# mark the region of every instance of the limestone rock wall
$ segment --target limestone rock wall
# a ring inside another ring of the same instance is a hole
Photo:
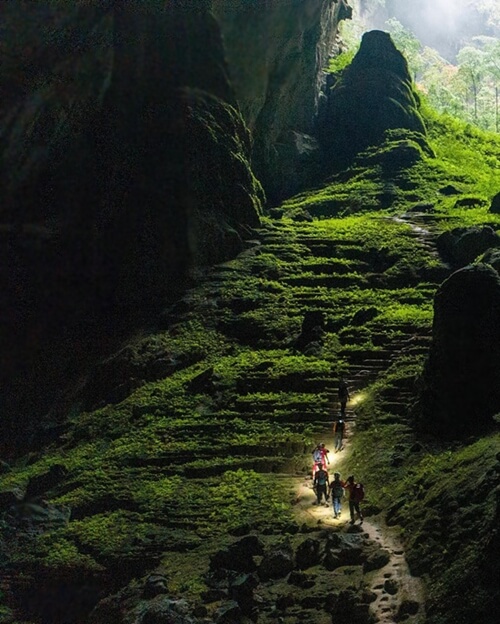
[[[276,201],[291,194],[307,181],[302,175],[302,159],[307,156],[303,135],[312,134],[324,77],[323,70],[326,65],[334,43],[340,21],[351,17],[352,10],[346,0],[283,0],[276,2],[261,0],[250,3],[245,0],[213,0],[213,9],[221,27],[231,82],[244,118],[254,136],[253,164],[270,200]]]
[[[13,404],[25,414],[50,408],[51,389],[106,347],[107,339],[173,300],[188,283],[192,269],[228,258],[237,253],[258,222],[265,199],[259,176],[271,197],[285,194],[296,174],[295,132],[307,132],[312,128],[322,69],[339,20],[348,10],[345,0],[314,0],[252,3],[232,0],[127,0],[123,2],[33,2],[23,0],[0,5],[3,32],[0,113],[0,277],[2,281],[1,383],[6,384],[7,413]]]

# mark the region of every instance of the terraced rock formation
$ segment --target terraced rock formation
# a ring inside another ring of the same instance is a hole
[[[36,622],[41,613],[42,621],[98,621],[108,602],[100,603],[92,617],[88,611],[108,594],[149,570],[166,575],[168,592],[186,592],[208,619],[222,621],[231,596],[231,572],[215,593],[202,588],[209,554],[229,539],[223,535],[269,534],[263,549],[272,560],[284,534],[291,536],[287,551],[292,571],[305,534],[317,540],[317,560],[305,583],[313,589],[290,603],[289,581],[282,586],[278,572],[261,572],[251,593],[262,597],[251,605],[259,614],[259,622],[275,621],[279,611],[284,622],[300,622],[323,609],[325,622],[347,604],[367,622],[374,616],[368,605],[381,599],[365,595],[364,567],[375,545],[373,535],[362,537],[354,560],[324,563],[338,539],[341,552],[352,547],[342,529],[336,538],[306,522],[297,522],[292,505],[296,483],[309,473],[312,442],[328,434],[337,411],[336,392],[340,375],[347,379],[354,397],[362,397],[363,390],[394,363],[420,357],[429,343],[431,314],[424,309],[438,283],[413,274],[413,286],[403,285],[408,268],[401,262],[408,250],[421,260],[425,277],[446,270],[434,253],[430,234],[407,222],[375,216],[299,223],[286,219],[268,220],[238,257],[208,271],[182,301],[161,316],[164,328],[144,335],[105,362],[89,381],[82,395],[88,411],[66,422],[60,444],[28,466],[5,475],[12,490],[2,498],[8,527],[20,537],[4,545],[12,580],[3,586],[14,607]],[[404,422],[413,393],[412,378],[392,389],[388,386],[381,400],[387,421]],[[42,606],[42,597],[58,590],[61,570],[67,570],[65,587],[81,607],[75,611],[64,602],[55,607]],[[310,315],[324,321],[304,340],[303,319]],[[338,574],[346,581],[333,597],[324,598],[327,587],[338,587]],[[344,564],[358,566],[354,585]],[[349,405],[347,421],[352,429],[357,415]],[[40,591],[34,584],[42,569],[45,582]],[[82,575],[88,580],[85,600],[80,585]],[[39,552],[41,559],[26,558],[23,553]],[[182,576],[187,574],[191,586],[184,587]]]

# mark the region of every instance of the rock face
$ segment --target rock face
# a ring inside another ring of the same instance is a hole
[[[485,430],[492,425],[492,417],[500,411],[500,277],[494,269],[484,263],[464,268],[454,273],[442,284],[435,297],[434,310],[433,340],[424,376],[425,386],[422,399],[423,412],[421,430],[446,437],[459,437],[465,434],[478,433]]]
[[[370,146],[379,144],[383,139],[386,130],[399,128],[425,135],[426,131],[423,121],[418,111],[418,97],[413,88],[406,61],[401,53],[395,47],[388,33],[380,31],[371,31],[364,34],[359,50],[352,62],[342,73],[331,89],[328,95],[328,102],[319,120],[318,134],[323,148],[332,162],[338,166],[345,166],[360,152]]]
[[[453,230],[444,232],[438,237],[437,242],[438,250],[445,260],[449,261],[456,267],[463,266],[473,261],[481,254],[490,249],[494,249],[500,247],[500,236],[489,226],[482,227],[454,228]]]
[[[34,382],[46,398],[45,405],[35,388],[23,394],[31,399],[22,408],[23,413],[48,411],[51,405],[51,387],[68,372],[53,367],[52,355],[43,355],[64,333],[73,362],[88,358],[91,328],[101,337],[118,327],[117,318],[143,317],[179,295],[196,268],[231,257],[242,248],[242,241],[259,222],[265,194],[253,171],[257,172],[271,198],[281,197],[304,182],[296,172],[317,148],[312,132],[324,67],[340,20],[351,16],[346,0],[289,0],[277,3],[219,0],[128,2],[116,3],[2,3],[5,48],[10,52],[0,72],[5,93],[0,106],[1,180],[0,274],[4,285],[2,307],[2,382],[8,384],[15,375],[23,386],[28,368],[44,371],[45,377]],[[8,413],[20,394],[10,386],[6,392]],[[76,354],[73,336],[77,326],[80,337]]]
[[[172,276],[181,277],[192,266],[229,257],[242,245],[237,240],[239,227],[256,226],[264,195],[250,168],[250,135],[237,111],[228,80],[218,25],[202,2],[186,11],[183,3],[138,3],[133,1],[103,8],[45,8],[45,16],[27,8],[6,10],[8,22],[23,31],[32,18],[56,21],[56,43],[62,46],[66,40],[76,39],[80,46],[67,57],[41,25],[26,35],[27,45],[37,42],[49,65],[31,81],[27,71],[15,95],[2,109],[3,167],[3,218],[10,235],[13,255],[32,254],[28,261],[48,263],[45,290],[57,279],[70,289],[82,289],[121,307],[135,305],[145,297],[163,299],[172,290]],[[19,50],[18,64],[34,62]],[[208,175],[209,166],[225,174]],[[52,265],[59,264],[59,275]]]
[[[282,0],[278,2],[237,0],[214,0],[213,7],[221,26],[232,84],[244,118],[254,137],[253,161],[257,175],[262,182],[270,200],[275,201],[291,194],[307,181],[303,174],[304,165],[315,148],[310,136],[313,132],[315,118],[324,77],[323,71],[330,55],[340,21],[351,17],[352,10],[346,0]]]

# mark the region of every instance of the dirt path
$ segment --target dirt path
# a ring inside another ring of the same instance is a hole
[[[378,570],[367,575],[368,585],[375,598],[371,604],[371,610],[380,624],[394,624],[394,622],[403,620],[409,624],[422,624],[425,620],[425,594],[422,580],[411,575],[404,553],[404,548],[394,529],[386,526],[382,519],[364,519],[361,532],[366,538],[377,543],[389,553],[390,558],[388,563]],[[355,528],[351,527],[347,499],[344,499],[341,517],[335,520],[331,503],[320,505],[316,505],[316,497],[312,487],[312,476],[296,479],[296,495],[295,514],[298,521],[315,527],[319,525],[324,529],[347,532],[349,529],[359,531],[359,521],[355,522]],[[338,465],[347,463],[350,451],[349,437],[353,432],[354,426],[351,424],[343,451],[330,454],[329,474],[331,479]],[[327,436],[324,440],[327,448],[333,449],[333,440]]]

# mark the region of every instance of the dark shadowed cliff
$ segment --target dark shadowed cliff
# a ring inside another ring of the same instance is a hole
[[[1,190],[0,253],[2,260],[2,370],[7,414],[19,403],[19,390],[29,383],[23,410],[31,410],[43,392],[42,412],[50,407],[53,384],[69,366],[63,362],[80,360],[75,369],[81,369],[93,352],[99,354],[123,325],[131,327],[178,296],[186,286],[194,269],[235,255],[258,222],[266,197],[280,197],[297,187],[296,166],[302,155],[295,137],[312,130],[325,62],[340,20],[351,15],[345,0],[318,0],[259,3],[258,8],[245,2],[206,1],[142,2],[131,0],[121,3],[5,2],[0,8],[5,34],[1,49],[5,59],[1,69],[2,101],[0,108]]]

